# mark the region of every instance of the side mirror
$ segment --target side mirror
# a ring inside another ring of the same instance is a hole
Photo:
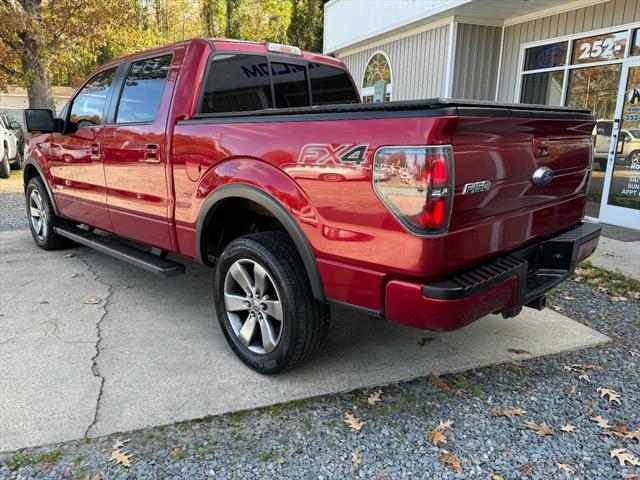
[[[43,109],[25,109],[25,121],[27,132],[35,132],[50,133],[55,131],[55,123],[53,114],[51,110]]]
[[[19,130],[21,129],[21,125],[16,121],[11,121],[10,124],[11,129],[15,130]]]

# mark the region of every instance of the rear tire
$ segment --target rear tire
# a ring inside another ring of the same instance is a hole
[[[307,276],[297,250],[289,237],[283,232],[263,232],[242,237],[231,242],[224,250],[218,259],[214,280],[214,299],[217,316],[226,339],[233,351],[246,364],[261,374],[273,374],[292,369],[315,353],[326,337],[330,322],[329,307],[319,302],[313,297]]]
[[[602,171],[606,171],[607,163],[607,159],[598,159],[598,165],[600,170]]]
[[[3,157],[0,160],[0,178],[4,178],[5,179],[10,177],[10,170],[11,172],[8,156],[6,149],[5,149]]]
[[[54,227],[64,225],[64,221],[55,215],[53,207],[46,188],[42,179],[37,175],[28,182],[26,190],[26,203],[28,222],[32,236],[36,244],[43,250],[54,250],[68,247],[74,244],[70,239],[61,236],[54,232]]]

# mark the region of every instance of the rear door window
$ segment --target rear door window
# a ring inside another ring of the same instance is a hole
[[[312,96],[314,105],[340,104],[351,103],[359,103],[359,99],[355,91],[350,78],[346,71],[338,68],[318,63],[309,63],[309,72],[311,83]]]
[[[171,64],[172,54],[133,62],[126,79],[119,102],[116,117],[116,123],[128,123],[151,122],[156,118],[159,109],[166,80]]]
[[[270,78],[266,56],[238,54],[229,54],[214,56],[205,84],[201,109],[201,113],[212,113],[235,112],[261,110],[273,107],[272,100]]]
[[[274,86],[275,102],[277,108],[284,108],[310,106],[305,66],[280,62],[271,62],[271,67]]]
[[[97,74],[86,84],[74,99],[71,109],[69,120],[76,128],[103,124],[105,110],[105,106],[110,87],[112,83],[116,68],[114,67]]]

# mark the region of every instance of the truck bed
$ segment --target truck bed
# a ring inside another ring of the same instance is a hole
[[[324,116],[328,119],[335,119],[337,114],[341,118],[366,118],[371,113],[377,116],[382,113],[403,112],[403,116],[424,115],[492,116],[526,118],[563,118],[577,120],[595,120],[589,110],[570,107],[507,103],[484,101],[462,100],[447,98],[433,98],[427,99],[389,102],[381,103],[360,103],[289,108],[268,109],[253,111],[222,113],[203,113],[195,115],[193,119],[206,119],[210,121],[217,118],[225,122],[227,118],[245,117],[249,118],[264,117],[285,117],[288,121],[292,121],[291,116],[304,116],[313,115],[320,119]]]

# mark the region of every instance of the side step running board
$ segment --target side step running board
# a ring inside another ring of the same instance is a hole
[[[60,235],[109,255],[156,274],[167,277],[180,275],[185,273],[185,265],[141,250],[121,242],[116,236],[103,236],[72,226],[69,227],[54,227],[54,231]]]

